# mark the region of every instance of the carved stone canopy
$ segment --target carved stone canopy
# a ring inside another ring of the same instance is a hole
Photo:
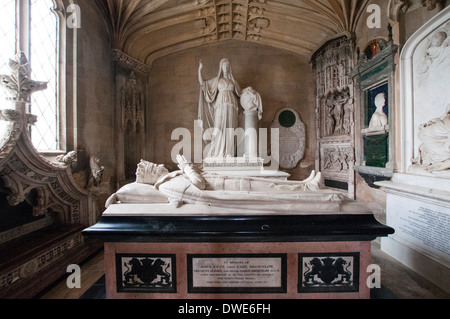
[[[60,218],[64,223],[73,224],[88,224],[88,193],[77,185],[68,167],[51,162],[39,154],[33,146],[28,131],[28,126],[36,122],[36,116],[26,113],[27,106],[33,93],[47,88],[47,83],[31,80],[31,67],[24,53],[18,53],[9,63],[11,75],[0,75],[0,84],[4,86],[10,95],[9,100],[14,102],[14,109],[5,109],[0,111],[0,176],[5,186],[10,192],[7,198],[9,205],[14,206],[27,200],[29,194],[34,193],[35,201],[32,212],[36,215],[42,215],[50,208],[61,213]]]

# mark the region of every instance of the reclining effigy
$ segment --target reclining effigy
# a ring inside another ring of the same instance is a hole
[[[317,213],[370,213],[365,207],[349,200],[339,193],[325,188],[321,180],[321,174],[313,171],[308,179],[301,181],[286,181],[274,179],[251,177],[228,176],[204,172],[187,161],[183,155],[177,157],[180,170],[169,172],[164,166],[142,160],[138,165],[136,182],[123,187],[109,198],[106,204],[107,209],[114,204],[171,204],[175,209],[184,206],[197,206],[192,208],[193,213],[199,204],[209,207],[212,213],[223,214],[224,209],[241,209],[244,213],[250,211],[279,214],[284,213]]]

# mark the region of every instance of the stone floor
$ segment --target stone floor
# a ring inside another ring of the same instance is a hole
[[[381,251],[378,243],[374,242],[372,248],[373,263],[381,266],[381,273],[382,289],[372,289],[372,299],[450,299],[450,295],[410,269],[406,267],[382,251]],[[82,285],[81,289],[67,289],[65,278],[56,284],[38,298],[45,299],[105,299],[105,293],[104,271],[103,260],[103,251],[101,251],[83,264],[81,268],[82,278]]]

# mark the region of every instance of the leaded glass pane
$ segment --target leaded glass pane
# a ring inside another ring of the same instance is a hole
[[[10,74],[10,71],[8,67],[9,59],[15,55],[16,29],[16,23],[15,8],[16,10],[15,0],[1,0],[0,5],[0,74]],[[11,108],[11,106],[6,100],[7,95],[4,89],[0,85],[0,109]]]
[[[32,95],[31,108],[31,113],[38,116],[38,121],[35,126],[31,128],[31,136],[34,146],[39,150],[54,150],[58,149],[58,123],[57,100],[57,40],[58,20],[55,13],[52,10],[53,4],[53,0],[31,0],[31,20],[30,27],[31,31],[30,58],[32,69],[32,79],[39,81],[48,81],[48,89],[41,92],[37,92]]]

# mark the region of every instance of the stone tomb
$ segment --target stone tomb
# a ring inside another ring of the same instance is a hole
[[[159,299],[247,299],[370,298],[370,290],[366,283],[368,276],[367,268],[371,263],[371,241],[380,236],[386,236],[393,233],[393,229],[379,224],[371,213],[356,213],[352,208],[344,207],[340,213],[300,214],[276,215],[197,205],[194,215],[192,205],[185,205],[176,209],[166,204],[116,204],[109,207],[98,224],[83,231],[86,237],[104,240],[107,298],[132,299],[138,298]]]

